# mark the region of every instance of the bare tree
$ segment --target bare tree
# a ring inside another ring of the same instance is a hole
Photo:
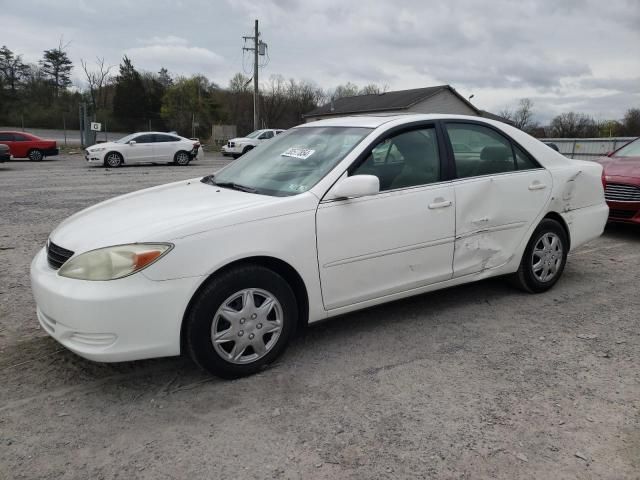
[[[87,63],[82,59],[80,60],[82,68],[85,74],[86,79],[89,86],[89,91],[94,112],[96,111],[103,88],[108,81],[110,71],[113,67],[112,65],[106,66],[103,58],[98,57],[96,60],[96,69],[92,70],[89,69]]]
[[[593,118],[585,114],[572,112],[557,115],[551,122],[550,127],[551,136],[559,138],[581,138],[594,137],[598,135],[598,127]]]
[[[268,127],[274,127],[280,119],[286,109],[287,97],[287,91],[284,78],[280,75],[271,75],[266,85],[261,94],[263,120]]]

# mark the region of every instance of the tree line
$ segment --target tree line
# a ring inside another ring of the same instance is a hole
[[[91,61],[80,59],[80,67],[84,80],[82,86],[72,85],[72,70],[76,68],[66,52],[68,45],[61,40],[57,47],[43,51],[42,58],[36,63],[25,63],[22,56],[3,45],[0,49],[0,125],[24,126],[30,128],[79,128],[79,104],[88,104],[91,118],[103,123],[109,131],[174,130],[185,136],[209,137],[213,124],[234,124],[240,136],[253,130],[253,98],[251,78],[241,73],[235,75],[224,88],[200,74],[188,76],[173,75],[165,68],[152,72],[137,69],[130,58],[124,56],[119,65],[108,65],[102,57]],[[289,128],[302,122],[303,114],[334,99],[363,94],[378,94],[387,90],[386,86],[371,84],[361,87],[351,82],[326,90],[308,80],[286,79],[280,75],[273,75],[260,85],[260,116],[263,127]],[[633,136],[640,135],[640,109],[628,109],[623,119],[598,122],[586,114],[570,112],[556,116],[548,126],[541,126],[535,119],[533,101],[523,98],[515,108],[501,110],[500,115],[510,120],[518,127],[538,137],[572,137]]]
[[[578,112],[569,112],[560,114],[554,117],[549,124],[544,126],[535,120],[534,104],[529,98],[522,98],[515,108],[504,108],[499,115],[510,121],[518,128],[538,138],[587,138],[633,136],[640,136],[640,108],[631,108],[627,110],[623,118],[619,120],[607,120],[597,121],[590,115]]]

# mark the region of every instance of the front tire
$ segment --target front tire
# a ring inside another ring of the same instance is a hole
[[[566,262],[569,249],[569,240],[566,232],[560,223],[550,218],[544,218],[534,232],[524,252],[518,271],[513,275],[512,280],[518,288],[531,293],[542,293],[552,288],[562,275]]]
[[[191,160],[191,158],[188,152],[184,151],[179,151],[175,154],[174,159],[174,164],[180,166],[187,166]]]
[[[212,374],[225,378],[237,378],[258,372],[284,352],[295,330],[298,314],[296,298],[289,284],[277,273],[267,268],[255,265],[247,265],[224,272],[206,285],[193,301],[186,322],[185,339],[188,352],[195,363]]]
[[[28,157],[30,161],[38,162],[43,160],[44,156],[43,152],[41,150],[37,149],[33,149],[28,153]]]
[[[117,152],[109,152],[106,156],[104,162],[104,166],[106,167],[117,168],[124,164],[122,155]]]

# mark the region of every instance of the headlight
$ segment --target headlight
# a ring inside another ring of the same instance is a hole
[[[103,248],[87,252],[69,260],[59,269],[59,275],[63,277],[86,280],[101,281],[118,279],[135,273],[147,267],[162,257],[172,249],[173,244],[157,243],[145,243],[141,244],[122,245]]]
[[[106,150],[106,147],[96,147],[98,148],[94,148],[88,151],[91,153],[95,153]]]

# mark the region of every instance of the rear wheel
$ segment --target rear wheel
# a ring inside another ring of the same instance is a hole
[[[44,156],[43,152],[41,150],[37,149],[31,149],[28,154],[28,158],[32,161],[39,161],[43,160]]]
[[[186,321],[186,344],[190,355],[197,364],[209,372],[224,378],[236,378],[257,372],[277,358],[285,349],[294,332],[297,321],[297,302],[291,287],[280,275],[264,267],[247,265],[223,273],[208,284],[194,300]]]
[[[174,164],[181,166],[184,166],[188,165],[191,159],[190,155],[185,151],[180,151],[175,154],[174,159]]]
[[[120,167],[122,165],[123,161],[122,155],[117,152],[109,152],[106,156],[104,161],[105,167],[109,167],[114,168]]]
[[[513,281],[519,288],[532,293],[539,293],[549,290],[559,279],[563,272],[565,266],[569,248],[569,243],[567,235],[561,224],[555,220],[547,218],[542,220],[534,232],[524,252],[519,269],[513,276]]]

